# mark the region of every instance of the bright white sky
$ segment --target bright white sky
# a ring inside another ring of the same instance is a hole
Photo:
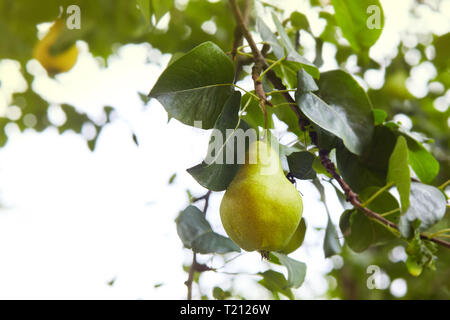
[[[90,54],[85,43],[79,42],[80,55],[76,66],[69,72],[50,79],[37,61],[31,61],[26,68],[37,77],[33,85],[36,90],[54,104],[50,116],[57,121],[61,120],[58,103],[66,102],[100,120],[103,105],[113,105],[118,110],[113,123],[106,126],[99,139],[95,153],[89,151],[82,137],[70,132],[60,135],[53,128],[39,134],[31,130],[19,134],[13,126],[8,128],[9,142],[0,152],[0,194],[3,207],[0,212],[0,299],[18,298],[151,299],[183,299],[186,295],[185,281],[187,277],[181,266],[191,262],[191,252],[183,248],[177,236],[174,219],[188,203],[185,189],[189,188],[197,196],[206,192],[184,170],[202,161],[210,132],[185,126],[174,120],[167,124],[167,114],[158,102],[153,101],[145,108],[136,92],[148,92],[171,57],[161,55],[147,45],[126,45],[108,60],[108,68],[102,68]],[[313,230],[326,226],[326,213],[318,201],[318,193],[305,181],[296,185],[303,195],[306,218],[309,226],[304,246],[291,256],[308,264],[306,283],[296,292],[301,298],[321,298],[326,291],[328,281],[323,275],[340,263],[339,259],[324,259],[322,247],[323,231]],[[399,39],[398,31],[408,28],[407,9],[411,1],[383,1],[386,17],[386,29],[370,54],[377,59],[392,55],[392,50]],[[248,298],[269,298],[268,293],[255,284],[259,277],[244,274],[238,277],[208,272],[201,277],[202,293],[209,293],[216,284],[227,290],[233,278],[238,292]],[[14,61],[0,63],[0,112],[11,115],[14,110],[5,109],[11,90],[24,89]],[[226,271],[253,273],[266,270],[268,266],[257,253],[246,253],[227,265]],[[217,212],[223,192],[212,195],[208,217],[216,231],[224,233]],[[336,224],[342,210],[330,186],[326,186],[333,220]],[[426,21],[433,21],[437,33],[448,31],[450,18],[439,21],[424,8]],[[216,267],[223,265],[223,258],[217,255],[211,263]],[[139,148],[132,141],[131,130],[135,132],[140,142]],[[168,185],[169,176],[176,172],[177,177],[173,185]],[[448,3],[439,11],[450,13]],[[295,1],[283,1],[283,5],[292,6]],[[313,30],[321,28],[313,19]],[[328,48],[326,54],[333,55],[333,48]],[[116,278],[113,287],[106,284]],[[198,297],[199,293],[196,287],[193,296]],[[331,63],[324,68],[336,68]],[[202,262],[209,257],[201,255]],[[237,254],[229,254],[227,260]]]

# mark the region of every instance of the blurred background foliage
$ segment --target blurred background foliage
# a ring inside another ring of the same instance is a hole
[[[233,43],[234,23],[227,1],[190,0],[186,1],[164,0],[118,0],[78,1],[68,0],[30,1],[0,0],[0,58],[17,61],[27,85],[26,91],[13,93],[6,101],[7,106],[0,114],[0,146],[6,145],[8,138],[4,128],[10,123],[15,123],[21,130],[30,129],[41,131],[55,125],[48,118],[49,102],[33,90],[34,76],[27,71],[27,65],[33,56],[33,49],[38,40],[38,24],[55,21],[62,11],[62,17],[67,16],[66,7],[75,4],[81,7],[81,30],[66,30],[59,36],[52,49],[57,52],[78,41],[86,42],[91,53],[102,60],[102,64],[106,67],[108,57],[122,45],[130,43],[149,43],[163,53],[175,54],[185,52],[206,41],[212,41],[229,53]],[[450,34],[410,33],[400,35],[396,57],[386,57],[384,66],[371,59],[367,50],[357,50],[344,39],[338,26],[329,1],[310,0],[310,5],[326,24],[320,34],[313,34],[306,17],[299,13],[291,15],[284,23],[294,41],[300,28],[314,37],[315,55],[314,63],[320,67],[323,62],[322,52],[325,45],[334,46],[336,50],[335,59],[338,66],[347,69],[351,61],[356,61],[356,68],[352,68],[351,73],[364,79],[365,74],[374,70],[382,70],[384,75],[383,84],[378,88],[369,87],[368,94],[375,108],[384,110],[389,119],[411,122],[411,129],[424,135],[423,141],[440,163],[440,170],[432,185],[441,185],[450,175],[450,110],[448,105],[450,84]],[[450,299],[450,253],[444,249],[439,249],[438,272],[427,270],[418,278],[411,277],[406,271],[400,243],[373,247],[357,255],[345,245],[342,253],[343,263],[329,274],[330,284],[328,294],[329,298],[357,299],[395,298],[389,290],[369,290],[363,280],[367,278],[367,264],[379,265],[391,279],[402,278],[407,284],[408,290],[405,298],[429,298]],[[70,129],[80,134],[85,123],[96,127],[96,135],[86,142],[92,151],[95,147],[95,142],[103,126],[109,122],[114,106],[104,106],[105,119],[100,122],[79,111],[76,106],[61,104],[67,120],[57,127],[60,133]],[[431,76],[426,82],[427,89],[425,94],[417,96],[407,88],[408,81],[414,78],[419,65],[431,68]],[[425,6],[436,13],[442,1],[416,0],[410,17],[412,25],[418,16],[414,8]],[[227,298],[233,295],[218,288],[214,292],[215,298]],[[6,108],[20,107],[20,116],[9,117]],[[436,226],[436,230],[450,227],[448,215]],[[277,6],[265,1],[256,1],[263,5],[278,11]],[[427,144],[428,139],[434,140],[434,144]]]

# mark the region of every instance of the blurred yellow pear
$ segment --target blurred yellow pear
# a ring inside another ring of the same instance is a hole
[[[286,177],[283,172],[278,154],[265,141],[256,141],[250,145],[245,164],[241,166],[225,193],[220,206],[220,215],[225,230],[231,239],[243,249],[247,251],[280,251],[286,246],[298,227],[302,214],[303,207],[301,196],[294,186]]]
[[[35,45],[33,53],[33,57],[38,60],[51,76],[60,73],[69,71],[76,63],[78,56],[78,50],[75,44],[74,44],[64,51],[54,55],[51,54],[50,50],[52,46],[56,41],[64,28],[64,21],[58,18],[52,26],[47,34],[39,41]]]

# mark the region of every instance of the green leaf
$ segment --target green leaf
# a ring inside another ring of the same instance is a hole
[[[377,213],[382,214],[388,212],[393,212],[388,215],[385,218],[395,223],[397,223],[400,215],[399,204],[396,198],[386,190],[381,193],[367,205],[368,208]],[[365,217],[368,220],[372,227],[373,233],[373,238],[372,245],[378,244],[382,244],[395,239],[399,237],[398,231],[393,229],[389,229],[377,222]],[[368,200],[372,195],[379,191],[380,188],[376,187],[368,187],[359,193],[359,198],[364,202]],[[398,210],[395,212],[391,211]]]
[[[323,41],[325,41],[338,45],[337,36],[337,29],[336,20],[334,15],[328,12],[324,11],[320,11],[319,13],[319,17],[326,20],[326,24],[324,29],[320,35],[319,34],[319,38]],[[337,54],[336,53],[336,58],[338,58],[338,56],[337,55],[343,50],[338,50]],[[349,48],[350,50],[348,51],[353,51]]]
[[[374,128],[374,122],[371,104],[366,94],[353,77],[347,73],[341,70],[334,70],[322,74],[319,83],[319,91],[318,95],[311,93],[305,93],[300,90],[296,91],[296,99],[297,104],[306,116],[314,123],[323,129],[333,134],[342,139],[346,147],[353,153],[360,155],[371,141]]]
[[[332,178],[331,174],[329,173],[323,165],[320,159],[320,157],[315,157],[314,161],[313,159],[312,167],[317,174],[323,174],[330,178]]]
[[[357,51],[367,51],[377,40],[381,34],[384,23],[384,14],[380,2],[377,0],[333,0],[332,4],[334,8],[337,25],[341,28],[343,35],[349,42],[353,49]]]
[[[387,117],[387,113],[383,110],[381,109],[374,109],[372,110],[374,117],[374,123],[375,125],[379,125],[383,124]]]
[[[192,175],[197,182],[204,187],[210,190],[217,191],[221,191],[226,189],[238,171],[239,167],[236,156],[238,140],[235,135],[242,130],[247,130],[248,128],[244,121],[241,121],[237,131],[232,131],[227,133],[227,131],[235,129],[239,122],[238,111],[240,106],[241,94],[236,90],[226,102],[222,112],[217,120],[209,142],[208,153],[210,158],[209,162],[204,161],[196,166],[187,169],[187,172]],[[229,164],[229,156],[234,152],[233,162]]]
[[[364,214],[358,211],[354,211],[350,216],[350,230],[346,238],[346,243],[353,251],[358,252],[362,252],[368,248],[375,240],[375,235],[372,223]]]
[[[315,91],[319,90],[319,88],[310,74],[308,74],[305,70],[301,69],[302,70],[299,70],[297,74],[298,76],[298,92],[303,92],[301,93]]]
[[[439,172],[440,167],[439,163],[436,159],[422,144],[415,140],[409,137],[405,137],[407,142],[409,151],[408,154],[408,161],[418,178],[424,183],[431,183]]]
[[[212,231],[207,232],[193,240],[192,245],[192,250],[198,253],[206,254],[211,253],[217,253],[222,254],[232,252],[240,252],[240,248],[229,238],[216,233]]]
[[[339,224],[340,229],[344,237],[348,237],[350,235],[351,231],[350,219],[353,213],[357,211],[354,209],[348,209],[343,212],[340,217]]]
[[[232,296],[231,292],[227,291],[224,291],[222,288],[218,287],[214,287],[213,290],[213,297],[217,300],[225,300],[231,297]]]
[[[150,100],[150,99],[146,94],[139,92],[138,93],[139,97],[144,105],[147,105]]]
[[[447,33],[441,36],[435,38],[434,42],[434,46],[436,51],[435,57],[433,63],[438,67],[445,70],[446,68],[450,68],[450,63],[448,57],[448,53],[450,50],[450,32]]]
[[[297,30],[309,30],[310,26],[307,18],[304,14],[297,11],[295,11],[291,13],[290,18],[291,23],[293,27]]]
[[[343,191],[334,184],[332,183],[330,183],[333,187],[335,189],[336,195],[342,207],[346,210],[353,208],[353,205],[347,201],[346,197]]]
[[[416,221],[421,222],[417,230],[422,231],[427,229],[438,222],[444,217],[446,210],[446,199],[443,193],[438,189],[432,186],[416,182],[412,182],[410,192],[410,204],[408,210],[400,217],[399,228],[402,235],[407,238],[411,237],[415,228],[414,225]]]
[[[417,132],[412,132],[405,129],[392,122],[387,122],[386,125],[398,136],[402,136],[406,139],[409,151],[408,156],[408,161],[414,171],[420,180],[424,183],[431,183],[439,172],[440,165],[433,155],[424,147],[422,143],[431,143],[430,139],[422,134]]]
[[[341,252],[341,246],[339,240],[337,231],[334,225],[331,220],[329,214],[328,216],[328,221],[325,233],[323,248],[324,252],[326,258],[330,257]]]
[[[274,252],[270,252],[269,255],[268,261],[270,261],[272,263],[279,265],[281,265],[281,263],[278,258],[278,257],[274,255]]]
[[[137,4],[137,6],[141,12],[145,19],[146,23],[151,24],[151,15],[152,17],[151,3],[150,5],[151,0],[136,0]]]
[[[156,25],[162,17],[173,7],[174,1],[172,0],[163,0],[165,1],[157,0],[137,0],[137,5],[141,12],[147,24],[152,25],[152,17],[154,14],[155,20]]]
[[[240,248],[230,239],[214,232],[208,222],[205,218],[204,215],[197,207],[190,205],[183,211],[179,215],[176,220],[177,228],[177,232],[184,245],[188,248],[190,248],[195,252],[204,254],[209,253],[226,253],[235,251],[240,253]]]
[[[260,284],[273,293],[280,293],[292,300],[294,299],[294,295],[288,285],[288,282],[282,273],[277,272],[272,270],[268,270],[262,273],[258,273],[264,278],[258,282]]]
[[[287,286],[290,287],[299,288],[303,284],[306,274],[306,264],[288,257],[288,256],[277,252],[273,252],[273,255],[278,258],[280,263],[286,267],[288,271],[288,277]]]
[[[241,115],[241,119],[245,120],[247,124],[256,129],[260,127],[264,128],[265,124],[264,115],[259,105],[259,103],[251,94],[247,93],[242,97],[241,104],[241,110],[245,109],[245,114]],[[269,129],[273,128],[272,112],[273,108],[266,108],[267,112],[268,120],[268,125]]]
[[[279,59],[284,58],[285,54],[283,47],[280,43],[275,35],[259,16],[258,18],[257,16],[256,23],[257,30],[261,37],[264,42],[268,43],[271,47],[276,58]]]
[[[304,69],[301,63],[296,62],[294,61],[284,60],[279,63],[272,68],[276,74],[282,81],[285,86],[290,89],[294,89],[297,88],[298,71]],[[276,57],[270,54],[267,58],[276,59]]]
[[[367,207],[373,211],[381,214],[387,212],[394,210],[399,208],[399,204],[396,198],[387,190],[381,193],[368,204],[367,203]],[[377,192],[381,188],[372,186],[373,187],[368,187],[361,191],[358,195],[362,202],[367,201],[371,196]],[[391,217],[396,216],[398,218],[400,211],[396,214],[391,215],[388,217],[391,221]]]
[[[408,150],[406,140],[403,136],[399,136],[395,147],[393,151],[389,160],[389,165],[387,177],[387,183],[394,183],[396,186],[400,196],[401,206],[402,212],[406,212],[408,208],[409,204],[409,199],[411,180],[409,167],[408,162]]]
[[[169,179],[168,184],[170,185],[171,183],[172,185],[177,175],[177,173],[174,173],[174,175],[173,173]]]
[[[288,130],[298,136],[304,137],[304,133],[300,129],[298,123],[298,119],[295,113],[290,106],[285,104],[286,100],[282,96],[281,94],[273,94],[271,101],[275,106],[271,109],[278,119],[288,125]],[[277,104],[285,103],[282,105],[277,105]]]
[[[316,173],[312,166],[315,156],[311,153],[307,151],[302,151],[300,152],[295,152],[289,155],[287,159],[289,167],[289,170],[296,178],[304,180],[316,178]]]
[[[152,13],[153,14],[155,15],[156,25],[162,17],[168,12],[170,11],[174,4],[174,0],[163,0],[165,1],[157,0],[150,0],[150,4]]]
[[[355,192],[359,192],[370,186],[377,186],[381,187],[385,185],[388,167],[389,159],[395,146],[396,141],[396,137],[390,129],[384,126],[376,126],[372,140],[366,152],[362,156],[358,156],[348,151],[340,142],[336,148],[336,152],[337,166],[343,178]]]
[[[169,65],[162,74],[151,91],[149,96],[157,99],[172,117],[188,125],[194,126],[194,121],[202,121],[202,129],[209,129],[213,127],[223,108],[225,102],[231,93],[231,85],[234,75],[234,71],[233,64],[224,52],[212,42],[207,42],[198,46]]]
[[[300,63],[307,72],[317,79],[320,77],[320,73],[317,67],[312,63],[298,53],[291,41],[280,21],[274,13],[272,13],[272,17],[276,27],[278,33],[280,37],[280,40],[282,45],[286,51],[283,50],[283,52],[281,55],[278,49],[276,51],[274,48],[274,53],[278,60],[286,56],[287,60],[294,61]]]

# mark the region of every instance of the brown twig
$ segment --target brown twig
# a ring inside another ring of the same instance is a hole
[[[209,192],[207,192],[202,196],[192,199],[192,201],[193,203],[198,201],[203,200],[208,201],[211,193],[213,191],[209,190],[207,191]]]
[[[237,23],[249,45],[253,54],[255,63],[252,72],[252,77],[254,81],[255,91],[264,104],[267,100],[261,83],[255,80],[255,74],[259,79],[259,74],[263,68],[267,68],[268,64],[252,37],[237,5],[235,0],[229,0],[231,7]],[[359,200],[358,196],[342,178],[337,172],[335,167],[328,156],[329,150],[319,150],[320,158],[322,163],[327,170],[339,184],[345,193],[348,202],[360,210],[369,217],[377,220],[390,227],[398,230],[398,226],[394,223],[383,217],[379,214],[363,206]],[[282,92],[283,96],[289,104],[291,108],[297,115],[300,129],[304,132],[306,126],[311,122],[303,115],[292,97],[286,92]],[[281,81],[271,69],[266,75],[273,85],[276,90],[287,90]],[[424,234],[420,234],[421,238],[427,240],[437,243],[445,247],[450,248],[450,243],[440,239],[430,237]],[[317,136],[316,132],[310,131],[309,134],[313,144],[318,145]]]
[[[398,225],[389,220],[385,218],[379,214],[362,205],[358,197],[358,196],[342,178],[337,172],[334,165],[328,156],[329,152],[324,150],[320,150],[319,153],[322,164],[325,168],[333,177],[339,184],[343,190],[346,196],[346,200],[352,204],[356,208],[363,212],[368,217],[379,221],[385,225],[394,229],[399,230]],[[446,241],[434,237],[430,237],[424,234],[420,234],[421,239],[432,241],[445,247],[450,248],[450,243]]]
[[[236,25],[233,38],[234,38],[233,45],[231,53],[232,59],[235,60],[237,55],[238,49],[243,43],[243,35],[241,27],[238,25]],[[248,23],[250,8],[250,0],[245,0],[244,2],[242,18],[245,25],[249,24]]]
[[[212,269],[207,266],[203,264],[198,263],[196,257],[197,259],[196,253],[197,252],[193,251],[193,258],[192,263],[189,269],[188,278],[185,282],[185,284],[187,287],[187,300],[191,300],[192,298],[192,286],[195,274],[195,272],[202,272],[207,271]],[[193,203],[194,202],[202,200],[206,200],[205,201],[203,209],[203,214],[207,215],[206,214],[207,208],[208,210],[210,196],[212,192],[211,190],[207,190],[209,191],[204,195],[200,197],[193,199]]]
[[[187,300],[192,300],[192,285],[195,273],[195,265],[197,264],[196,257],[196,252],[193,252],[193,260],[189,270],[188,278],[185,284],[187,287]]]
[[[247,27],[246,22],[237,4],[236,0],[229,0],[230,5],[236,21],[237,25],[247,42],[250,47],[253,54],[254,60],[254,65],[252,69],[252,77],[254,84],[255,91],[256,95],[260,98],[260,107],[264,115],[266,129],[268,120],[267,115],[266,104],[272,105],[267,99],[266,95],[263,88],[262,81],[260,78],[260,74],[263,69],[267,64],[264,57],[261,52],[258,48],[256,43]]]
[[[229,0],[237,25],[241,30],[244,37],[247,41],[250,47],[254,57],[255,64],[252,70],[252,78],[254,81],[255,91],[257,95],[261,100],[262,108],[266,118],[267,116],[265,110],[265,103],[270,103],[267,99],[263,88],[262,83],[259,79],[259,75],[262,69],[268,68],[269,66],[264,57],[269,49],[269,45],[265,44],[260,52],[242,16],[235,0]],[[267,72],[267,77],[269,80],[277,90],[283,90],[282,94],[289,104],[290,108],[294,111],[299,119],[299,124],[301,128],[304,128],[308,121],[301,113],[293,98],[286,92],[286,88],[272,69]]]

